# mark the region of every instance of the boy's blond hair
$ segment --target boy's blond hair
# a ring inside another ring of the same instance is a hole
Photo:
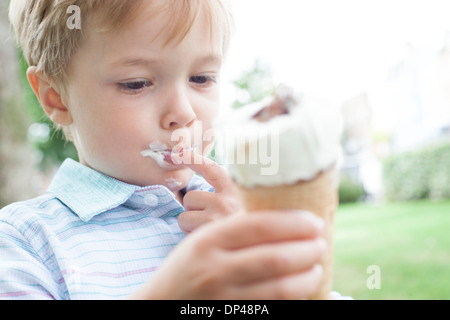
[[[9,16],[25,58],[30,66],[35,66],[63,95],[66,82],[66,68],[72,56],[83,40],[87,27],[92,25],[87,21],[94,13],[100,18],[98,25],[102,31],[112,31],[117,30],[137,15],[143,2],[154,5],[155,14],[161,13],[157,10],[164,10],[167,18],[168,41],[180,41],[187,35],[200,8],[206,8],[212,34],[218,30],[223,34],[223,47],[225,52],[228,45],[232,27],[232,17],[226,0],[95,0],[11,0]],[[70,16],[68,8],[75,5],[80,9],[82,22],[81,29],[68,28],[67,22]]]

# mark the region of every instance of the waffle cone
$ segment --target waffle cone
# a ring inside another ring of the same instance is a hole
[[[309,211],[325,220],[326,224],[324,237],[328,244],[328,250],[321,262],[324,270],[324,277],[320,288],[316,294],[310,297],[310,299],[319,300],[327,299],[332,288],[333,274],[333,240],[334,216],[338,203],[338,199],[336,177],[336,171],[333,169],[320,173],[314,180],[305,181],[301,181],[293,185],[286,185],[270,187],[266,187],[246,188],[238,185],[239,192],[247,212],[251,213],[256,211],[267,210],[292,209]]]

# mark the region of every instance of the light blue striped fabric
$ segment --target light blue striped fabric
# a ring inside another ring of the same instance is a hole
[[[62,165],[45,195],[28,201],[11,204],[0,211],[0,299],[122,299],[127,297],[150,279],[152,275],[171,251],[184,237],[177,223],[178,215],[185,210],[176,199],[171,191],[162,186],[139,187],[126,184],[97,172],[72,160],[66,160]],[[187,190],[213,191],[212,187],[196,175],[189,184]]]

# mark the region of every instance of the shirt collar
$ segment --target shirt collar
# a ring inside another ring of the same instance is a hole
[[[137,191],[145,190],[149,192],[154,192],[160,196],[162,192],[175,198],[172,192],[164,186],[154,186],[145,188],[125,183],[94,170],[71,159],[67,159],[62,164],[47,190],[48,193],[53,195],[80,217],[80,219],[86,222],[93,218],[93,217],[106,211],[117,207],[123,204]],[[189,191],[194,189],[208,191],[212,191],[211,186],[206,183],[202,178],[195,176],[188,185],[186,190]]]
[[[46,192],[53,195],[68,207],[84,221],[88,221],[93,217],[107,210],[118,206],[126,201],[136,190],[137,186],[127,184],[103,174],[79,163],[70,159],[66,159],[62,164],[52,182]]]

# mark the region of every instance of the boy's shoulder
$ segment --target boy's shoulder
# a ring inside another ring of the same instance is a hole
[[[22,229],[26,224],[28,227],[30,223],[34,221],[49,218],[54,215],[55,209],[61,208],[62,204],[53,196],[49,194],[45,194],[28,200],[15,202],[8,205],[1,209],[0,210],[0,224],[7,224],[17,228],[18,229]]]

